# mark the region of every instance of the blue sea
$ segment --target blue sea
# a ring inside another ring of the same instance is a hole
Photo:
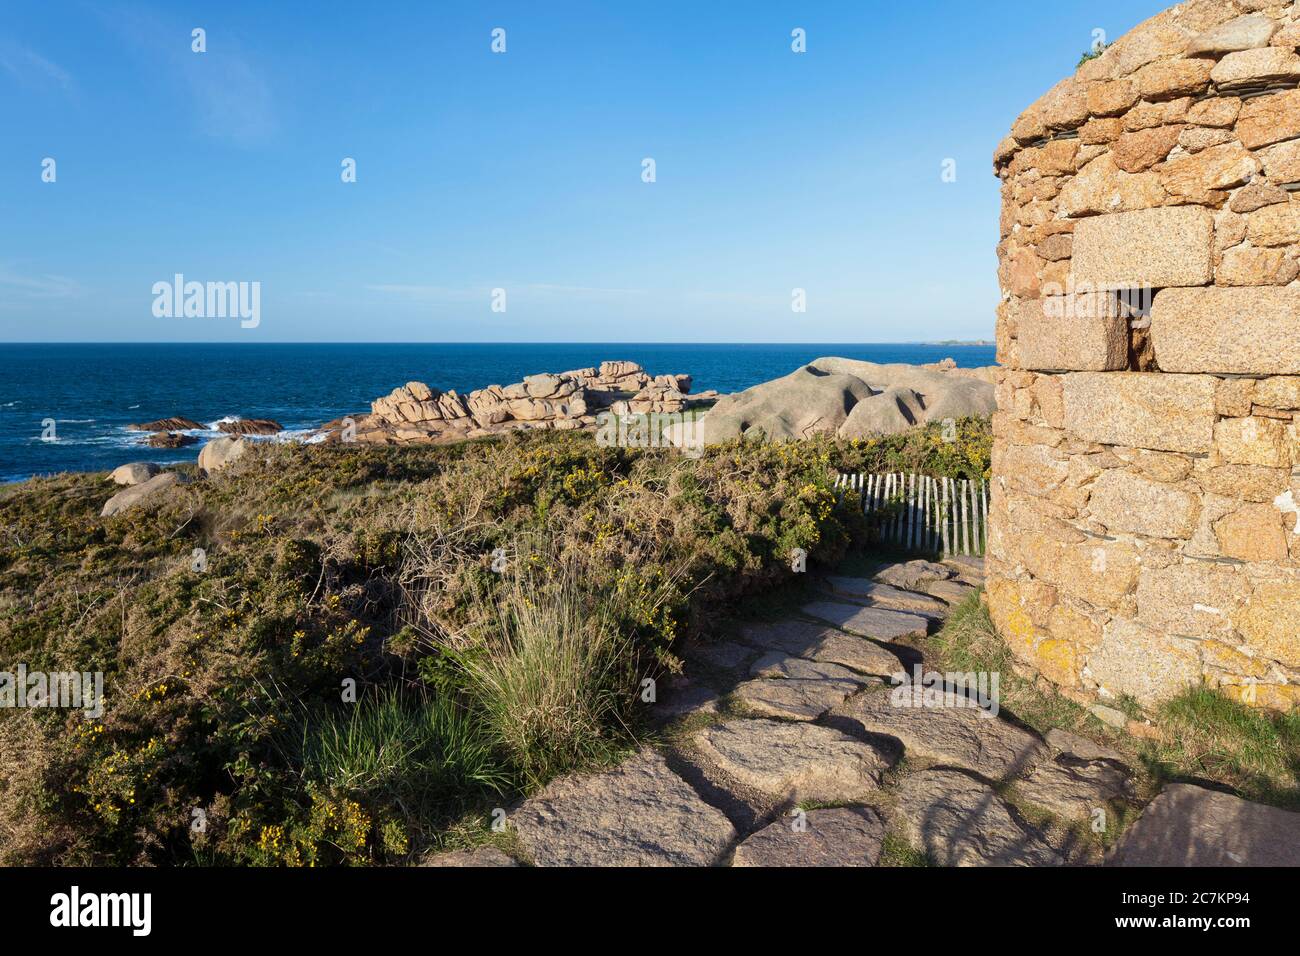
[[[172,450],[144,447],[144,435],[125,430],[128,424],[182,416],[207,426],[196,434],[201,440],[218,435],[217,423],[226,418],[273,418],[285,428],[277,440],[296,440],[324,422],[347,414],[368,411],[371,400],[412,379],[463,393],[492,384],[516,383],[526,375],[599,365],[602,360],[632,360],[653,374],[688,373],[694,377],[692,391],[734,392],[787,374],[815,358],[831,355],[882,363],[929,363],[951,356],[963,368],[994,364],[994,347],[915,344],[743,344],[246,344],[0,344],[0,482],[67,471],[107,470],[130,461],[178,462],[196,459],[199,445]],[[43,422],[53,419],[55,440],[43,440]]]

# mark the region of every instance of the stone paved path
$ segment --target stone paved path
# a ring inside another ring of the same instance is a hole
[[[929,703],[907,683],[922,655],[903,642],[936,630],[955,604],[982,584],[982,564],[969,558],[941,563],[914,561],[884,567],[870,579],[834,576],[819,583],[824,596],[785,621],[743,626],[736,640],[689,649],[687,677],[676,679],[657,704],[661,719],[683,730],[608,772],[562,778],[515,808],[508,818],[517,838],[515,856],[532,865],[874,866],[892,834],[907,850],[924,853],[934,864],[959,866],[1096,864],[1100,852],[1070,829],[1109,819],[1133,799],[1130,774],[1119,753],[1075,734],[1055,729],[1043,737],[955,692]],[[1182,862],[1300,862],[1300,817],[1186,785],[1166,789],[1122,839],[1112,863]],[[430,858],[432,865],[509,865],[499,850],[482,849]],[[1189,831],[1186,849],[1171,848],[1162,835],[1194,815],[1213,821],[1206,834]],[[1221,832],[1235,820],[1257,820],[1269,839],[1246,840]]]

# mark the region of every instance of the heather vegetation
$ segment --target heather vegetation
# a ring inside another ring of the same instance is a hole
[[[787,555],[802,547],[816,567],[869,545],[870,533],[854,495],[833,489],[835,471],[930,467],[934,474],[975,475],[987,470],[988,423],[962,422],[953,441],[939,425],[879,441],[724,444],[693,460],[672,451],[601,448],[587,434],[550,433],[426,447],[266,446],[209,478],[198,478],[110,518],[98,516],[112,490],[102,474],[65,475],[12,485],[0,493],[0,657],[9,669],[103,671],[106,697],[102,718],[56,709],[0,710],[0,863],[351,864],[405,862],[486,829],[493,811],[566,770],[612,762],[637,743],[650,726],[641,681],[678,671],[681,640],[714,629],[744,597],[766,593],[794,577]]]

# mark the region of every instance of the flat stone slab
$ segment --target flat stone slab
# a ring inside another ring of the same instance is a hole
[[[809,801],[828,803],[857,802],[878,789],[883,771],[891,764],[880,749],[832,729],[805,723],[790,723],[759,719],[733,722],[700,730],[694,739],[702,755],[735,781],[776,802]]]
[[[880,570],[874,577],[878,581],[902,589],[912,591],[922,591],[924,585],[933,582],[952,578],[957,574],[954,570],[939,563],[921,560],[915,560],[888,566]]]
[[[871,679],[837,663],[811,660],[778,651],[772,651],[763,655],[751,665],[750,673],[753,677],[762,678],[845,681],[851,683],[856,687],[862,687],[872,683]]]
[[[1043,866],[1062,865],[1065,861],[1037,835],[1018,823],[1003,800],[987,785],[957,771],[935,769],[908,775],[899,782],[893,818],[911,844],[925,851],[936,864],[943,866]]]
[[[688,660],[697,661],[716,669],[726,671],[738,670],[755,655],[753,648],[733,642],[718,642],[720,643],[699,644],[689,648],[686,654]]]
[[[890,609],[906,611],[926,616],[945,617],[949,608],[942,602],[930,596],[899,588],[867,578],[861,578],[833,576],[826,579],[833,594],[858,600],[869,601],[872,605]]]
[[[975,586],[956,580],[933,581],[924,586],[927,593],[951,605],[955,605],[963,601],[976,590]]]
[[[1046,748],[1036,736],[997,717],[990,717],[988,711],[973,706],[918,706],[913,703],[911,684],[900,687],[863,692],[834,710],[834,715],[867,733],[893,737],[901,743],[907,755],[971,770],[991,780],[999,781],[1022,774],[1046,754]],[[910,702],[904,707],[899,701]]]
[[[805,721],[813,721],[830,711],[859,689],[861,685],[854,681],[839,679],[816,678],[812,679],[756,679],[739,684],[733,692],[733,697],[755,713],[765,716]]]
[[[651,715],[660,720],[668,720],[703,713],[716,713],[720,709],[722,695],[707,685],[681,677],[677,677],[661,691],[656,701],[649,705]]]
[[[724,814],[703,801],[687,783],[669,768],[661,755],[647,749],[611,771],[593,775],[571,775],[552,782],[542,793],[524,802],[510,817],[523,848],[538,866],[706,866],[715,864],[738,835]]]
[[[985,559],[981,557],[970,555],[951,555],[943,559],[942,564],[952,569],[959,580],[965,583],[977,586],[983,586],[985,575]]]
[[[1051,728],[1044,735],[1045,741],[1054,751],[1071,755],[1082,760],[1110,760],[1127,765],[1127,759],[1117,750],[1072,732],[1057,728]]]
[[[1258,866],[1300,866],[1300,814],[1243,800],[1237,797],[1188,784],[1174,784],[1166,787],[1122,838],[1110,863],[1119,866],[1185,866],[1208,867]]]
[[[949,606],[939,601],[939,606],[943,609],[942,613],[930,610],[908,609],[893,607],[883,609],[902,611],[923,617],[932,625],[942,625],[950,611]],[[879,608],[883,607],[868,599],[840,594],[826,590],[821,590],[818,595],[832,602],[839,603],[849,603],[868,608]]]
[[[1067,757],[1040,763],[1032,769],[1026,778],[1015,783],[1014,787],[1017,797],[1067,819],[1088,818],[1096,808],[1105,808],[1113,801],[1126,799],[1132,796],[1133,788],[1129,775],[1108,761],[1073,760]]]
[[[905,612],[834,602],[814,602],[801,608],[803,614],[825,622],[849,633],[884,641],[926,636],[930,622],[925,617]]]
[[[786,816],[752,835],[736,848],[733,863],[736,867],[868,867],[877,865],[887,829],[879,814],[868,808],[844,807],[812,810],[800,815]]]
[[[420,866],[441,867],[487,868],[494,867],[519,867],[518,862],[498,848],[492,847],[479,847],[472,849],[447,852],[431,855],[422,862]]]
[[[862,673],[880,676],[889,676],[905,670],[904,663],[891,651],[868,640],[848,635],[829,627],[800,620],[788,620],[772,624],[752,625],[742,628],[742,638],[754,646],[816,661],[838,664]]]

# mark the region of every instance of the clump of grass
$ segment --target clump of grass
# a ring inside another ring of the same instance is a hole
[[[884,838],[881,855],[877,865],[881,867],[931,867],[933,863],[927,853],[911,845],[909,841],[895,830],[889,830]]]
[[[1112,44],[1100,43],[1083,53],[1075,68],[1081,67],[1086,63],[1101,57],[1103,54]]]
[[[632,641],[621,633],[607,605],[583,592],[575,566],[567,564],[553,577],[529,570],[511,574],[495,597],[496,626],[486,635],[477,652],[466,656],[469,691],[488,728],[531,789],[565,770],[606,761],[627,739],[621,719],[634,702],[638,673]]]
[[[484,810],[490,797],[511,791],[515,782],[485,728],[453,698],[398,686],[381,687],[341,709],[314,708],[303,715],[299,735],[282,748],[287,763],[296,768],[304,799],[290,806],[282,824],[261,826],[257,845],[249,853],[262,865],[337,863],[366,863],[378,858],[392,861],[439,841],[440,831],[469,812]]]
[[[1152,746],[1146,755],[1149,768],[1158,779],[1206,778],[1230,785],[1246,798],[1292,809],[1300,809],[1300,712],[1283,715],[1254,710],[1209,687],[1189,689],[1163,706],[1158,717],[1168,731],[1166,740]]]
[[[512,782],[483,727],[461,706],[447,696],[383,689],[340,711],[330,712],[304,722],[299,759],[303,778],[333,791],[387,806],[416,807],[459,793],[476,791],[505,792]]]
[[[1009,650],[996,631],[977,591],[969,595],[955,607],[941,630],[933,639],[933,646],[944,664],[961,671],[980,670],[991,672],[1010,670],[1011,658]]]

